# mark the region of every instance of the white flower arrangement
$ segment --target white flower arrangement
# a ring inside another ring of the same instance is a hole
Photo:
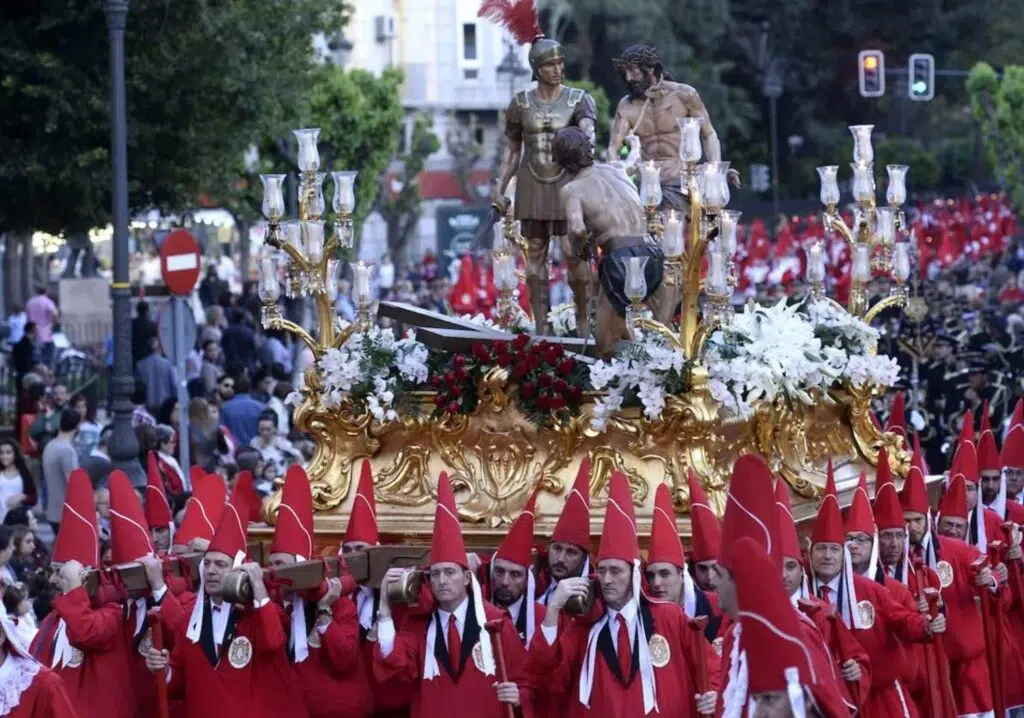
[[[392,330],[374,326],[367,331],[354,333],[342,347],[329,349],[316,363],[323,380],[322,404],[325,408],[337,410],[346,402],[354,402],[359,410],[366,409],[378,422],[397,421],[396,401],[404,393],[426,382],[428,377],[428,348],[416,340],[412,331],[406,339],[396,340]],[[291,404],[302,396],[294,391],[288,399]]]
[[[560,337],[570,336],[575,334],[577,328],[575,304],[571,302],[552,307],[548,316],[553,336]]]
[[[534,333],[535,329],[535,324],[527,315],[517,302],[513,302],[513,309],[515,313],[513,324],[511,327],[507,328],[501,326],[493,320],[479,313],[473,316],[467,315],[460,315],[458,318],[499,332],[509,331],[530,333]]]
[[[615,356],[610,362],[599,361],[589,366],[590,382],[595,390],[607,390],[607,394],[595,402],[590,426],[596,431],[602,432],[606,429],[608,417],[621,409],[628,395],[633,395],[642,404],[644,416],[652,421],[660,418],[665,407],[666,396],[681,392],[687,379],[686,361],[682,353],[656,334],[643,334],[640,341],[631,345],[624,356]]]

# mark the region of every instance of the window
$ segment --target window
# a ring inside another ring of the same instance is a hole
[[[475,62],[479,60],[477,44],[477,27],[475,23],[465,23],[462,27],[462,36],[463,44],[462,57],[464,61]]]
[[[478,79],[479,73],[478,69],[472,68],[468,68],[463,70],[464,79],[469,80],[474,80]]]

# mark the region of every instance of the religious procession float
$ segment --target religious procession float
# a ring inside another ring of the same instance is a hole
[[[264,328],[289,331],[312,350],[316,364],[294,396],[296,425],[316,439],[316,452],[308,468],[319,534],[341,536],[364,459],[371,463],[381,532],[408,543],[430,540],[438,475],[446,471],[456,492],[463,531],[484,546],[505,532],[536,489],[538,534],[551,530],[582,461],[590,459],[592,500],[601,507],[612,472],[622,471],[628,480],[643,535],[649,528],[657,485],[670,485],[684,533],[689,509],[688,472],[700,479],[712,510],[722,513],[734,460],[746,452],[761,454],[792,489],[797,520],[813,515],[831,457],[841,495],[851,493],[862,470],[871,472],[884,446],[893,471],[903,475],[911,459],[901,435],[883,432],[871,414],[871,402],[897,381],[898,364],[875,350],[880,335],[871,325],[881,312],[920,302],[908,291],[913,259],[901,208],[906,199],[906,166],[887,166],[886,206],[877,206],[872,126],[852,126],[852,227],[842,219],[839,166],[818,167],[826,228],[843,236],[852,261],[845,307],[827,296],[824,247],[807,249],[806,294],[770,304],[735,304],[738,212],[730,210],[730,175],[716,142],[709,147],[706,118],[683,107],[669,117],[641,93],[624,138],[612,139],[633,149],[626,162],[577,166],[554,159],[573,137],[555,131],[575,126],[593,141],[587,94],[561,86],[562,48],[553,41],[534,38],[529,56],[538,84],[514,97],[506,119],[524,129],[502,171],[494,199],[491,259],[498,298],[493,318],[446,316],[399,303],[375,302],[369,265],[351,265],[355,322],[343,322],[334,309],[342,253],[353,246],[356,172],[331,172],[333,217],[329,217],[315,128],[298,130],[298,219],[285,218],[285,175],[263,175],[266,239],[260,262]],[[565,186],[598,173],[629,173],[630,181],[605,183],[623,194],[604,208],[639,213],[643,225],[631,243],[603,242],[619,220],[590,215],[586,200],[567,211],[568,231],[541,211],[571,196]],[[547,297],[531,290],[529,302],[519,302],[520,292],[546,286],[548,232],[570,236],[579,264],[598,267],[597,278],[573,285],[576,305],[547,310]],[[312,296],[317,308],[317,329],[311,333],[281,316],[280,297]],[[665,132],[666,121],[678,135],[678,146],[661,158],[646,150],[646,135]],[[550,97],[546,126],[532,121],[531,112]],[[573,231],[574,222],[591,230],[607,219],[609,232]],[[616,66],[627,68],[644,64],[626,53]],[[543,242],[543,267],[537,268],[535,243]],[[264,509],[272,523],[279,494]],[[377,316],[390,318],[393,328],[379,328]]]

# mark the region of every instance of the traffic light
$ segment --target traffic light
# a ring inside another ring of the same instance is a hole
[[[885,95],[885,60],[884,53],[879,50],[865,50],[860,52],[858,57],[859,73],[859,89],[862,97],[880,97]]]
[[[935,66],[933,55],[920,53],[910,56],[908,67],[908,91],[909,99],[922,102],[932,100],[934,96]]]

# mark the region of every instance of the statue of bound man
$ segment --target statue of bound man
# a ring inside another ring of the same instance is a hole
[[[517,93],[509,104],[505,119],[506,150],[491,203],[500,213],[506,210],[505,192],[510,181],[515,178],[515,215],[527,244],[526,277],[537,333],[543,334],[547,325],[549,302],[548,249],[553,238],[562,240],[569,284],[574,296],[578,333],[583,337],[588,323],[588,294],[592,274],[589,260],[567,242],[566,218],[558,191],[567,179],[565,173],[552,159],[552,141],[557,132],[567,127],[579,127],[592,144],[595,136],[596,104],[588,92],[562,85],[565,51],[559,43],[542,37],[533,0],[500,1],[486,0],[479,14],[507,27],[520,44],[532,43],[528,57],[538,87]]]
[[[721,161],[720,142],[707,110],[697,91],[691,86],[674,81],[664,69],[661,58],[656,48],[645,45],[632,45],[612,62],[628,87],[628,93],[618,104],[612,126],[608,152],[608,157],[616,157],[626,138],[633,134],[640,138],[642,161],[652,161],[659,168],[663,195],[662,208],[686,212],[680,177],[682,167],[679,155],[680,131],[677,120],[687,117],[702,118],[701,137],[705,162]],[[739,173],[729,169],[729,181],[739,187]]]

